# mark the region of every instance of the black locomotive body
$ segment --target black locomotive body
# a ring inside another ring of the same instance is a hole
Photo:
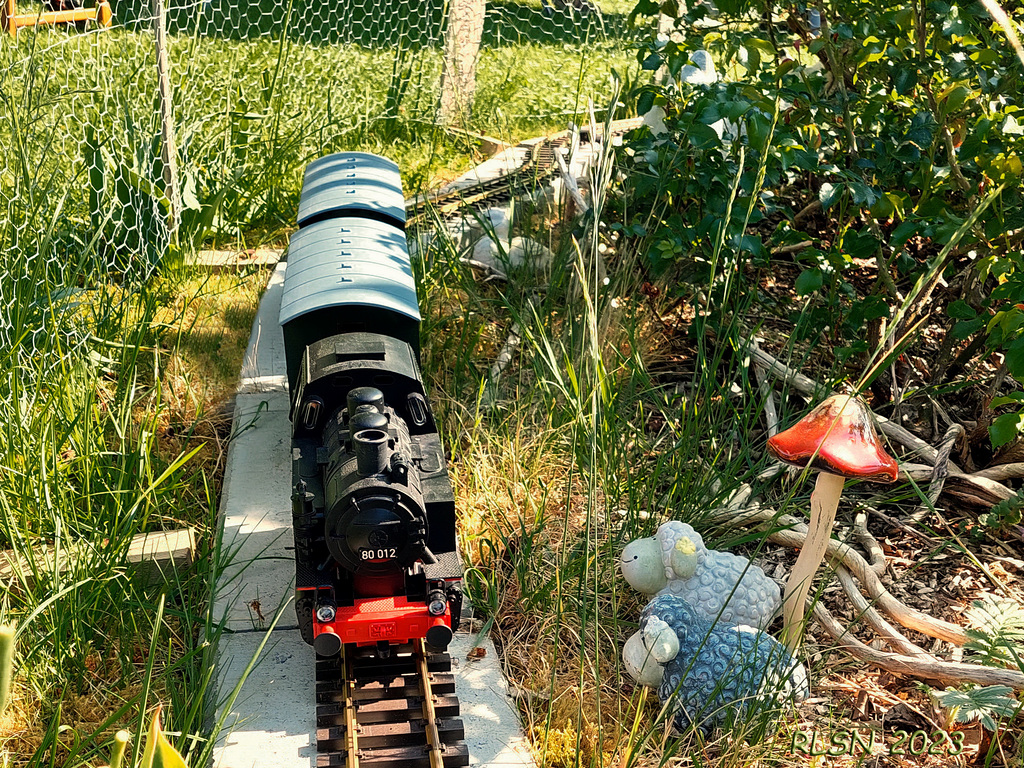
[[[343,644],[374,645],[384,654],[392,645],[423,637],[433,648],[447,647],[462,610],[461,566],[456,547],[454,502],[443,450],[418,367],[419,311],[404,232],[404,202],[397,166],[382,158],[360,152],[325,156],[307,167],[299,212],[299,227],[290,242],[281,314],[291,393],[293,508],[296,568],[296,611],[303,638],[323,656],[335,655]]]

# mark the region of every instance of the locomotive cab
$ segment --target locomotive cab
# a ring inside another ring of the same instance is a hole
[[[307,167],[299,218],[300,228],[290,242],[281,313],[291,392],[293,479],[292,500],[296,566],[296,612],[302,636],[322,656],[332,656],[346,643],[375,647],[385,655],[391,646],[423,637],[432,648],[445,649],[458,625],[462,605],[461,566],[455,539],[455,509],[444,453],[423,386],[418,364],[418,303],[404,235],[404,208],[397,166],[373,155],[349,153],[325,157]],[[359,185],[366,177],[372,181],[372,191]]]

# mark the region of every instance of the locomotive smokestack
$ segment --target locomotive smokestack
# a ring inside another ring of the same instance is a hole
[[[358,474],[364,477],[374,476],[383,472],[388,465],[389,453],[388,443],[389,437],[387,433],[380,429],[364,429],[352,435],[353,449],[356,456]]]
[[[384,400],[384,395],[379,389],[372,387],[359,387],[349,390],[347,397],[347,401],[348,415],[350,419],[362,409],[367,410],[371,408],[379,413],[383,412]],[[368,405],[370,408],[363,408]]]

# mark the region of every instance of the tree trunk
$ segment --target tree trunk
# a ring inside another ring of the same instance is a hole
[[[480,47],[487,0],[450,0],[445,55],[441,83],[440,120],[444,125],[465,125],[469,119],[475,88],[475,73]]]

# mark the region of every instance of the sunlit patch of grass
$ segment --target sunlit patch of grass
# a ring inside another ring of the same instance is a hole
[[[50,304],[50,314],[24,315],[25,332],[3,337],[4,353],[20,362],[0,378],[0,468],[0,536],[16,567],[5,581],[0,616],[21,626],[14,700],[0,724],[0,753],[11,766],[38,764],[44,755],[76,765],[102,751],[118,726],[129,728],[155,698],[173,704],[170,725],[190,735],[206,728],[204,694],[212,667],[208,660],[218,633],[206,612],[210,602],[216,502],[231,416],[225,402],[235,388],[251,321],[268,272],[227,275],[191,274],[156,278],[143,285],[121,283],[102,273],[83,271],[67,278],[76,290],[47,287],[51,294],[72,296],[74,300]],[[193,567],[156,586],[134,577],[125,560],[128,543],[136,533],[187,526],[197,529],[198,549]],[[154,628],[152,614],[157,590],[166,592],[170,609]],[[25,307],[39,301],[40,282],[21,281]],[[44,257],[27,254],[7,265],[10,274],[31,267]],[[73,552],[58,570],[45,552]],[[149,649],[151,637],[159,637],[160,659],[155,659]],[[149,677],[147,700],[141,701],[143,675]],[[186,740],[186,750],[198,753],[203,744]]]

